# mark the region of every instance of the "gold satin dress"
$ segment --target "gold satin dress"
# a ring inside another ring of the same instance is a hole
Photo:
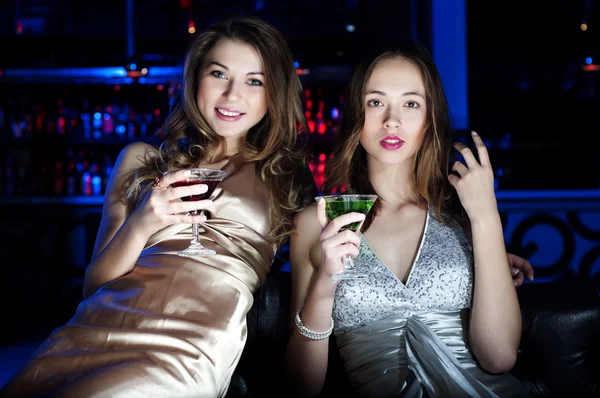
[[[239,361],[247,336],[246,316],[253,303],[253,294],[266,278],[274,256],[274,249],[264,238],[270,229],[267,192],[255,173],[255,165],[236,156],[223,168],[229,174],[214,192],[210,218],[201,229],[201,243],[217,251],[215,256],[189,258],[177,256],[176,252],[188,246],[191,239],[191,225],[173,225],[158,232],[151,237],[131,272],[105,285],[92,296],[80,303],[76,313],[65,326],[58,328],[41,345],[26,365],[7,383],[2,391],[7,396],[35,396],[39,394],[62,397],[225,397],[234,370]]]

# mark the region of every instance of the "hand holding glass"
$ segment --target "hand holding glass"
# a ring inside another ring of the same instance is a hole
[[[226,172],[217,169],[191,168],[191,173],[186,180],[177,182],[172,184],[173,187],[184,186],[188,186],[198,184],[204,184],[208,186],[208,190],[204,193],[180,198],[184,201],[196,201],[209,199],[212,194],[221,181],[227,176]],[[192,224],[193,237],[188,248],[177,253],[179,256],[199,256],[214,255],[216,251],[204,247],[199,240],[199,223]],[[198,213],[195,209],[191,215],[197,215]],[[204,214],[202,209],[200,214]]]
[[[361,213],[366,215],[370,210],[378,197],[377,195],[345,194],[331,195],[320,197],[325,200],[326,211],[327,217],[331,220],[342,215],[354,212]],[[350,255],[344,256],[344,269],[342,272],[332,275],[332,279],[336,280],[347,279],[356,279],[365,278],[367,275],[357,271]],[[355,233],[362,222],[355,222],[342,227],[341,231],[349,229]],[[320,200],[317,196],[316,200]]]

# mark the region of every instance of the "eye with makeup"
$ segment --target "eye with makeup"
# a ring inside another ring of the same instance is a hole
[[[376,99],[372,99],[367,101],[367,106],[372,107],[378,107],[383,106],[383,103],[380,101]]]
[[[220,79],[226,78],[226,74],[221,71],[217,70],[214,70],[209,73],[212,75]]]
[[[263,86],[263,82],[257,79],[250,79],[249,81],[248,79],[248,84],[252,86],[256,86],[258,87]]]
[[[416,109],[420,108],[420,104],[414,101],[410,101],[405,104],[405,107],[412,109]]]

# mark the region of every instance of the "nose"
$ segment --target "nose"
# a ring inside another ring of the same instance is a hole
[[[384,121],[384,127],[386,130],[390,130],[395,131],[401,128],[402,124],[400,118],[399,112],[392,110],[390,110],[386,116],[386,117]]]
[[[241,92],[242,87],[241,87],[243,83],[241,82],[238,83],[236,80],[233,79],[232,78],[227,86],[226,90],[223,94],[228,100],[233,102],[239,99]]]

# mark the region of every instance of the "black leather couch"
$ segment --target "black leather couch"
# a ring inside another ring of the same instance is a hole
[[[600,298],[596,284],[591,280],[568,275],[552,283],[528,283],[518,288],[518,295],[522,310],[523,330],[517,363],[511,372],[518,377],[534,397],[569,397],[600,396]],[[248,316],[248,342],[231,384],[228,394],[229,398],[247,397],[294,396],[287,388],[284,361],[284,352],[288,334],[288,321],[291,289],[289,272],[274,269],[269,275],[265,284],[257,291],[254,304]],[[335,346],[335,341],[331,338],[329,370],[322,396],[353,396]]]

